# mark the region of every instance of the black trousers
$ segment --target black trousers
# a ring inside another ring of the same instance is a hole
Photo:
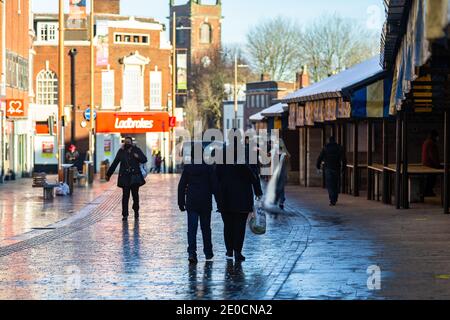
[[[122,207],[122,214],[125,218],[129,216],[129,206],[130,194],[132,195],[133,199],[133,209],[135,213],[139,213],[140,206],[139,205],[139,186],[133,186],[129,187],[125,187],[123,188]]]
[[[337,170],[325,169],[326,186],[328,190],[329,195],[330,203],[335,204],[337,203],[339,195],[339,172],[341,171]]]
[[[248,214],[240,213],[222,213],[222,217],[224,224],[224,234],[225,244],[227,252],[234,252],[241,253],[242,251],[245,238],[246,226]]]

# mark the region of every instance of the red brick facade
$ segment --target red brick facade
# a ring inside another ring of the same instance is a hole
[[[109,51],[108,66],[95,66],[95,90],[94,94],[95,104],[101,111],[102,107],[102,73],[108,69],[114,72],[114,108],[120,110],[123,97],[123,74],[124,66],[122,62],[125,57],[132,55],[139,55],[150,61],[145,66],[143,77],[143,90],[144,104],[141,111],[149,110],[150,102],[150,72],[157,69],[162,75],[162,109],[167,108],[171,89],[171,49],[169,45],[161,43],[161,34],[164,26],[151,19],[137,19],[119,16],[97,15],[95,21],[109,21],[108,36]],[[71,60],[69,54],[70,49],[77,49],[76,62],[76,109],[77,113],[75,127],[76,142],[83,153],[88,148],[88,128],[82,128],[80,124],[84,119],[84,113],[90,102],[90,45],[87,37],[83,36],[79,40],[75,40],[73,35],[66,34],[71,41],[66,41],[65,54],[65,105],[71,105]],[[34,66],[34,78],[47,67],[58,75],[58,44],[35,43],[36,56]],[[144,37],[148,38],[150,43],[142,43],[125,42],[117,43],[115,36],[119,34]],[[70,135],[71,129],[69,124],[66,133],[66,143],[70,143]],[[35,26],[39,23],[44,15],[36,15],[35,20]]]
[[[211,51],[220,50],[221,44],[222,7],[220,1],[217,1],[215,5],[211,4],[202,4],[200,0],[189,0],[185,5],[175,5],[171,4],[170,10],[171,16],[170,22],[171,38],[172,38],[173,13],[175,12],[177,16],[177,28],[185,28],[177,31],[177,49],[187,49],[190,63],[199,63],[206,56],[210,55]],[[201,30],[204,25],[209,26],[210,30],[210,37],[209,41],[201,41]],[[179,40],[184,37],[184,41]]]
[[[94,12],[98,14],[115,14],[119,15],[120,13],[120,0],[95,0],[94,5]]]

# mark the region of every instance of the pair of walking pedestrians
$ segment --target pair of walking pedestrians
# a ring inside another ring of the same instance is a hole
[[[254,196],[262,197],[262,190],[257,170],[247,163],[240,164],[235,153],[234,162],[230,164],[208,165],[204,163],[186,165],[179,183],[178,192],[178,205],[182,212],[187,211],[188,221],[188,247],[189,259],[190,263],[197,263],[197,233],[199,220],[203,236],[204,252],[207,261],[212,260],[214,256],[211,232],[212,200],[214,196],[224,224],[224,238],[226,249],[226,259],[234,259],[238,262],[246,261],[242,253],[245,237],[247,218],[254,208]]]

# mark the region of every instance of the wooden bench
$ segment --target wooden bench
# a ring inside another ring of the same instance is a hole
[[[43,187],[46,183],[46,174],[44,173],[33,173],[33,178],[32,176],[33,182],[32,187],[35,188],[39,188]]]

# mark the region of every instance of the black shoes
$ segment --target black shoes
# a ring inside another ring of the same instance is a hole
[[[243,262],[247,259],[240,253],[235,253],[235,258],[236,262]]]
[[[233,252],[229,251],[227,251],[226,255],[226,259],[229,260],[233,260]]]
[[[214,259],[214,254],[210,254],[212,255],[206,255],[206,262],[212,262]]]
[[[123,216],[122,220],[123,222],[127,222],[128,220],[128,216]]]
[[[139,212],[135,212],[135,219],[138,220],[139,220],[140,217]]]
[[[283,212],[285,207],[284,205],[285,204],[280,204],[279,207]]]
[[[190,264],[197,264],[198,262],[197,256],[195,254],[191,254],[190,253],[189,257],[188,261],[189,259]]]

